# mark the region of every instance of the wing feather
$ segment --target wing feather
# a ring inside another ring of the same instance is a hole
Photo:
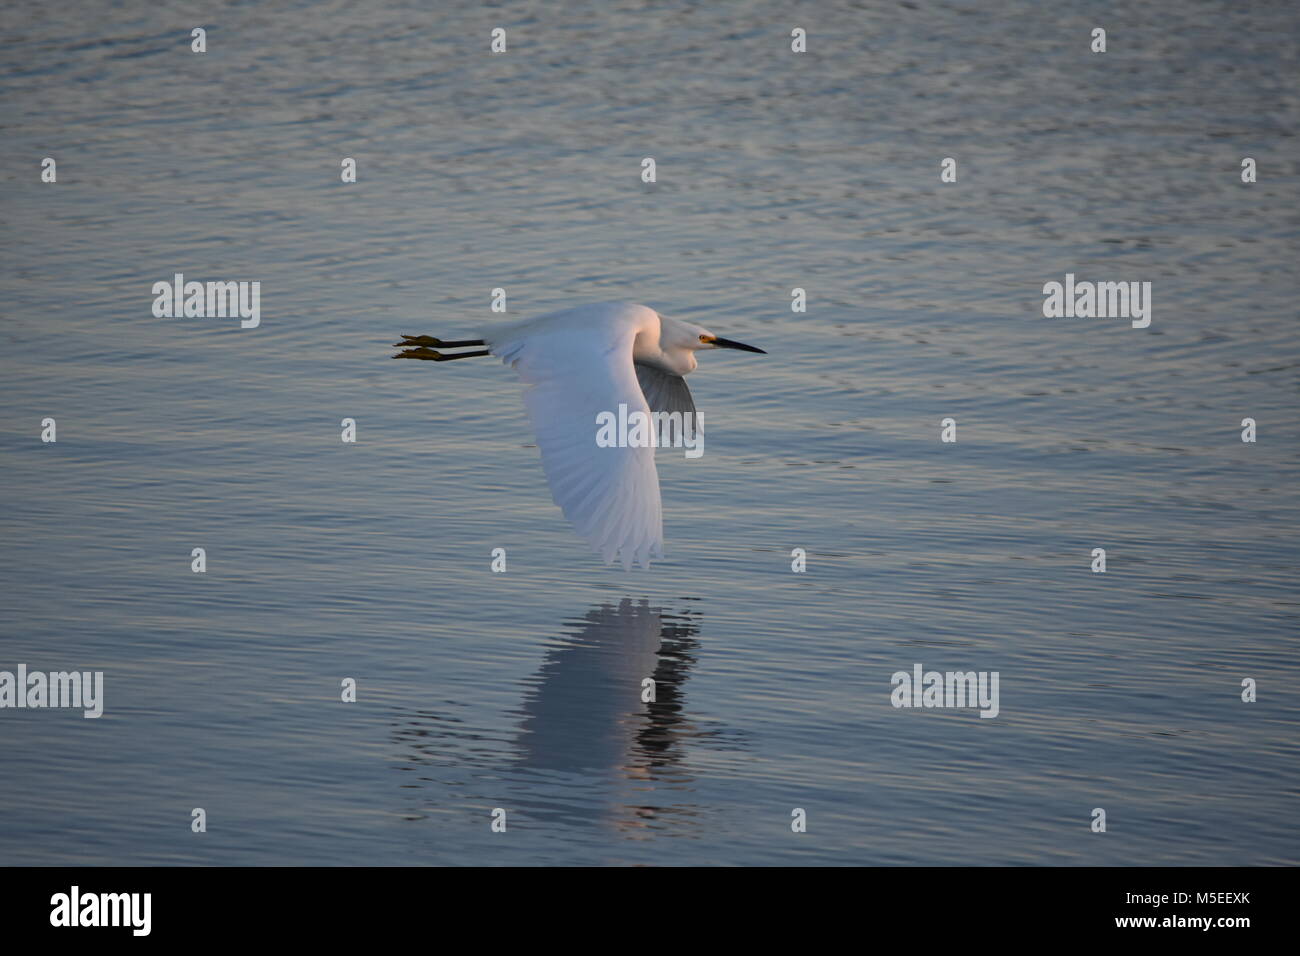
[[[658,413],[682,413],[683,433],[686,441],[693,441],[696,430],[703,432],[702,424],[684,377],[665,372],[653,366],[637,364],[635,369],[639,384],[652,411]]]
[[[651,558],[662,558],[663,538],[660,494],[652,447],[598,447],[598,414],[608,411],[618,417],[620,404],[627,406],[627,413],[650,410],[632,362],[633,343],[642,318],[633,307],[606,308],[598,317],[561,313],[506,330],[487,342],[492,352],[514,367],[525,384],[525,403],[541,453],[543,468],[554,500],[577,531],[609,564],[618,558],[626,569],[635,562],[649,568]]]

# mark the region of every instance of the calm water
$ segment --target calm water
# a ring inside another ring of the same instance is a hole
[[[1,12],[0,668],[104,670],[105,716],[63,710],[0,710],[0,863],[369,864],[1275,864],[1297,862],[1298,352],[1297,14],[1292,4],[816,4],[736,3],[677,10],[642,3],[338,4],[227,7],[198,22],[184,4],[7,4]],[[710,425],[703,459],[660,452],[668,559],[648,573],[602,567],[551,505],[511,371],[493,362],[391,362],[396,332],[470,336],[501,286],[515,318],[583,302],[630,298],[771,352],[706,354],[691,385]],[[1001,673],[1001,714],[891,708],[890,675],[913,666]],[[173,276],[262,282],[262,322],[151,317],[151,285]],[[1042,318],[1042,286],[1070,271],[1081,279],[1152,281],[1153,321]],[[492,27],[508,29],[508,54],[487,54]],[[1107,27],[1109,53],[1089,53],[1090,28]],[[789,52],[792,27],[808,29],[810,53]],[[191,54],[188,30],[202,25],[210,51]],[[339,182],[342,157],[358,160],[358,183]],[[942,158],[958,159],[958,183],[939,182]],[[57,159],[58,183],[39,182],[42,157]],[[1089,832],[1092,808],[1106,808],[1109,833]],[[191,808],[206,808],[208,833],[190,833]],[[657,702],[639,703],[642,677],[658,680]],[[1241,184],[1243,156],[1257,159],[1259,182]],[[1107,549],[1108,573],[1090,573],[1092,548]],[[357,679],[357,703],[339,702],[342,678]],[[657,159],[658,183],[639,181],[644,156]],[[1258,443],[1240,441],[1241,418],[1258,421]],[[794,286],[808,290],[807,314],[789,309]],[[957,444],[938,441],[946,416],[957,419]],[[340,442],[342,418],[357,420],[357,444]],[[807,549],[807,573],[790,572],[792,548]],[[193,547],[207,549],[207,573],[190,572]],[[57,444],[39,440],[44,417],[57,419]],[[790,832],[794,807],[808,811],[807,833]],[[507,810],[507,833],[489,831],[495,807]],[[496,547],[508,551],[508,573],[490,571]],[[1257,703],[1238,698],[1246,677],[1258,681]]]

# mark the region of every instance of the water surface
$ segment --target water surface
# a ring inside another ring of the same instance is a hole
[[[1297,307],[1296,9],[1284,3],[1037,4],[725,4],[673,9],[638,2],[228,5],[199,23],[185,4],[7,4],[0,13],[0,489],[0,668],[104,670],[105,716],[58,710],[0,711],[0,862],[11,864],[1295,864],[1297,793]],[[513,375],[495,362],[391,362],[396,332],[470,337],[500,286],[516,318],[582,302],[629,298],[770,352],[707,354],[690,382],[709,429],[702,459],[660,452],[668,558],[648,573],[602,567],[551,505]],[[151,317],[151,285],[174,275],[262,282],[262,324]],[[889,676],[913,666],[1001,673],[1001,712],[894,710]],[[1065,276],[1153,282],[1154,320],[1043,319],[1041,286]],[[492,27],[508,29],[508,54],[486,52]],[[1088,52],[1094,25],[1108,27],[1108,53]],[[189,29],[207,27],[208,53],[190,53]],[[810,52],[790,53],[792,27],[808,29]],[[38,181],[43,156],[57,158],[58,183]],[[958,159],[958,182],[939,182],[942,158]],[[1108,833],[1089,832],[1092,808],[1107,809]],[[1242,157],[1257,159],[1259,182],[1240,182]],[[340,183],[342,158],[357,159],[359,182]],[[58,443],[40,442],[42,418],[58,420]],[[942,418],[957,420],[957,443],[938,441]],[[658,183],[640,182],[643,157],[657,159]],[[207,810],[208,833],[190,832],[192,808]],[[791,288],[807,289],[808,312],[791,312]],[[356,419],[358,443],[340,442],[341,419]],[[1258,421],[1256,444],[1238,438],[1244,416]],[[190,572],[193,547],[207,549],[207,573]],[[1240,702],[1242,679],[1258,681],[1258,702]],[[1105,575],[1088,570],[1096,546],[1109,556]],[[358,681],[357,703],[339,701],[345,677]],[[492,549],[506,548],[508,572],[491,572]],[[792,549],[807,550],[807,573],[791,573]],[[807,810],[807,833],[791,833],[792,809]]]

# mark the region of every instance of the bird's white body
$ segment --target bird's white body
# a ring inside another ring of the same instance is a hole
[[[628,413],[689,412],[690,427],[699,427],[694,404],[682,377],[697,368],[695,351],[725,347],[757,352],[761,350],[719,338],[699,326],[660,315],[646,306],[621,302],[593,304],[481,329],[481,343],[454,343],[450,345],[481,344],[516,370],[525,385],[525,401],[553,499],[577,530],[609,563],[618,558],[626,569],[634,562],[649,568],[650,560],[664,556],[661,503],[653,446],[633,445],[610,447],[597,442],[599,416],[618,413],[623,405]],[[399,357],[431,357],[440,360],[456,357],[420,348]]]
[[[632,343],[631,359],[635,364],[655,367],[668,374],[681,377],[698,368],[693,351],[704,346],[697,340],[701,334],[709,335],[703,328],[659,315],[648,307],[626,302],[593,304],[560,311],[512,323],[507,323],[484,329],[482,336],[489,349],[509,362],[514,360],[505,353],[513,346],[521,346],[530,340],[566,351],[566,344],[588,346],[595,340],[610,348],[620,348],[628,337]]]

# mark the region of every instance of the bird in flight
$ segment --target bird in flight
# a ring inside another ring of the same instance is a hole
[[[618,558],[627,570],[635,562],[648,569],[651,558],[663,558],[661,502],[653,445],[629,443],[611,446],[598,440],[598,424],[626,408],[628,420],[638,411],[648,420],[652,413],[680,413],[686,429],[699,429],[699,417],[683,377],[697,367],[696,351],[725,348],[765,354],[763,350],[719,337],[701,327],[661,315],[646,306],[621,302],[588,305],[485,328],[478,339],[446,341],[427,335],[403,335],[395,357],[443,362],[495,354],[516,370],[525,385],[525,401],[553,499],[577,531],[609,564]],[[448,353],[441,349],[472,349]]]

